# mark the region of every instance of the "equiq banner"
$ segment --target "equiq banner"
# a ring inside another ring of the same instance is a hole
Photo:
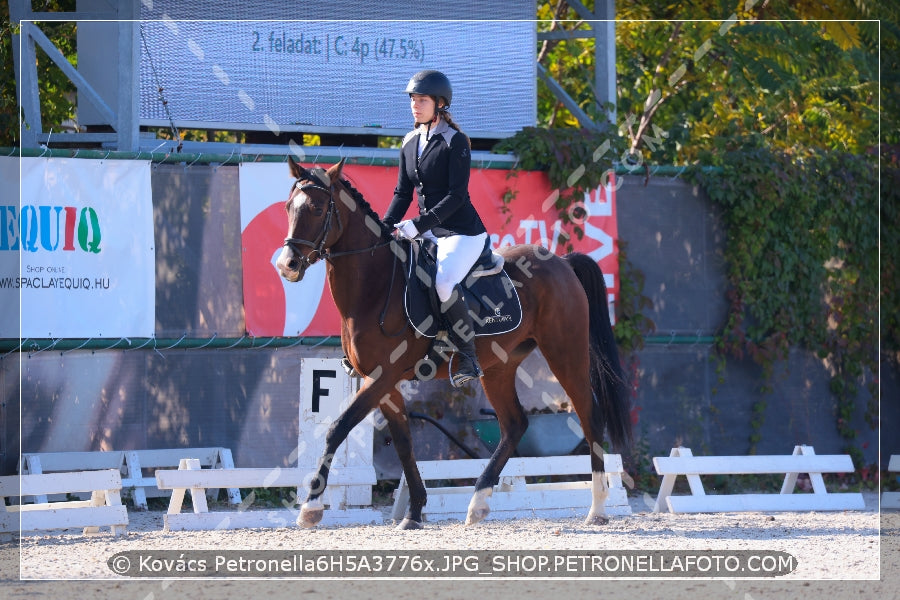
[[[256,336],[327,336],[340,334],[340,318],[327,285],[325,263],[321,260],[309,268],[301,282],[290,283],[280,277],[275,265],[287,233],[287,219],[284,206],[293,182],[286,163],[246,163],[241,165],[240,180],[243,279],[245,315],[248,334]],[[497,169],[472,170],[469,187],[470,195],[488,230],[494,248],[526,243],[539,244],[558,254],[565,254],[569,242],[575,250],[588,254],[599,263],[605,275],[611,309],[618,292],[618,254],[615,243],[617,235],[614,182],[611,177],[607,186],[594,190],[585,196],[584,207],[589,215],[582,224],[585,234],[581,240],[577,238],[571,225],[563,224],[553,203],[557,195],[544,172],[513,172]],[[350,164],[344,167],[343,174],[379,214],[384,214],[397,182],[398,167],[367,166]],[[508,207],[502,199],[508,191],[516,195]],[[568,236],[568,243],[559,242],[560,234]],[[414,216],[415,199],[407,216]]]
[[[21,201],[7,197],[0,209],[0,293],[5,307],[21,301],[21,326],[3,322],[2,337],[68,338],[153,337],[155,321],[155,259],[149,162],[46,158],[21,158]],[[20,159],[5,159],[2,172],[5,187],[10,160],[18,163]],[[21,260],[8,260],[13,255]]]

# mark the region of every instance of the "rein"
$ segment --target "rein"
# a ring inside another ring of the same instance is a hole
[[[380,315],[379,322],[379,326],[383,334],[388,337],[397,337],[405,332],[407,328],[405,325],[395,333],[390,333],[385,330],[385,324],[386,316],[390,306],[390,301],[393,290],[396,273],[399,257],[395,251],[393,259],[391,275],[389,279],[389,288],[385,303]]]

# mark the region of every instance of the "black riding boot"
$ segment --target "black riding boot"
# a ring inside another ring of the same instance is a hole
[[[483,374],[478,363],[474,344],[475,336],[474,324],[460,287],[457,286],[450,300],[441,307],[448,325],[448,335],[455,348],[454,354],[450,362],[450,376],[451,384],[455,387],[460,387],[472,379],[480,378]]]

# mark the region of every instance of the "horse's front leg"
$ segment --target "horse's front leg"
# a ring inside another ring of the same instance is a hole
[[[297,525],[307,528],[317,525],[324,516],[324,504],[321,497],[325,490],[332,461],[338,448],[346,439],[354,427],[359,424],[378,403],[379,393],[384,394],[378,390],[384,386],[373,385],[373,380],[367,379],[363,386],[345,411],[330,426],[326,435],[324,452],[319,461],[315,477],[311,480],[308,498],[301,507],[300,513],[297,519]]]
[[[396,529],[404,530],[422,529],[422,510],[426,503],[427,497],[427,492],[417,466],[412,447],[409,420],[402,396],[397,392],[381,400],[380,407],[383,415],[387,421],[392,438],[393,445],[401,462],[409,491],[409,505],[405,516]]]

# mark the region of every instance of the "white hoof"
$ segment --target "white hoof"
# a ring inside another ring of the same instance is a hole
[[[594,526],[604,525],[608,524],[609,520],[604,514],[595,513],[591,511],[585,520],[585,525]]]
[[[492,494],[492,488],[486,488],[475,492],[469,505],[465,525],[468,526],[476,524],[482,521],[490,512],[490,507],[487,500]]]
[[[408,518],[404,518],[395,529],[400,530],[419,530],[423,529],[422,523],[413,520]]]
[[[317,525],[322,519],[324,515],[324,504],[319,500],[305,502],[302,506],[296,522],[298,526],[305,528],[311,528]]]
[[[610,521],[605,515],[605,505],[609,494],[605,474],[600,472],[592,472],[592,503],[591,508],[585,521],[585,525],[605,525]]]

